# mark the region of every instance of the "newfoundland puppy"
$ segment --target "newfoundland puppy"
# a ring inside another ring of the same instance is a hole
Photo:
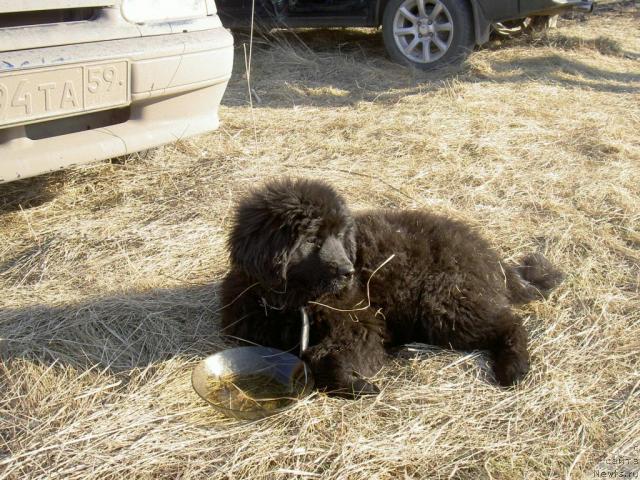
[[[545,297],[563,278],[541,254],[528,254],[516,264],[504,263],[486,240],[468,226],[458,221],[426,211],[375,210],[352,213],[341,196],[328,184],[314,180],[281,179],[272,181],[248,194],[238,205],[228,241],[231,269],[222,283],[223,333],[248,342],[291,351],[299,347],[301,335],[301,307],[306,307],[311,323],[309,345],[303,356],[310,366],[319,388],[343,396],[376,393],[377,388],[366,380],[380,369],[389,351],[408,342],[421,342],[453,349],[487,349],[491,354],[495,376],[500,385],[511,386],[528,372],[527,332],[511,307]]]

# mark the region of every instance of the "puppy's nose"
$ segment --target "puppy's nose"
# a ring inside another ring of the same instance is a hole
[[[338,274],[344,277],[348,277],[352,276],[355,272],[353,265],[349,264],[345,265],[340,265],[338,268]]]

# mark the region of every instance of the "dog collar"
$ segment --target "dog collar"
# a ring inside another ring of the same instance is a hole
[[[308,313],[305,307],[300,308],[302,320],[302,325],[300,345],[300,357],[306,351],[308,347],[309,337],[309,333],[310,327]]]

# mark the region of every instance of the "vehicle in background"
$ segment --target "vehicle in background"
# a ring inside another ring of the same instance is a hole
[[[44,173],[77,164],[100,160],[135,152],[192,135],[216,129],[218,125],[218,107],[231,74],[233,58],[233,37],[222,25],[213,0],[0,0],[0,183]]]
[[[436,68],[462,59],[476,46],[488,41],[493,24],[501,23],[505,32],[508,24],[512,29],[526,18],[549,18],[572,8],[591,11],[594,5],[593,0],[219,0],[220,15],[226,26],[233,28],[245,28],[250,25],[253,7],[258,24],[266,28],[339,27],[382,27],[385,46],[391,58],[398,62],[424,69]]]

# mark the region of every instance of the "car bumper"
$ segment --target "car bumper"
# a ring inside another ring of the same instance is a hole
[[[592,12],[596,6],[596,2],[592,0],[551,0],[524,2],[523,12],[521,12],[522,16],[535,15],[556,14],[565,10],[572,9],[576,9],[588,12]]]
[[[78,164],[101,160],[142,150],[215,129],[218,125],[218,107],[231,74],[233,58],[233,38],[226,29],[219,27],[210,30],[45,48],[4,53],[0,57],[0,74],[7,71],[8,65],[38,66],[27,70],[35,72],[42,68],[70,65],[82,65],[98,61],[127,60],[130,66],[130,87],[129,104],[125,107],[61,117],[25,125],[16,125],[0,129],[0,183],[56,170]]]

